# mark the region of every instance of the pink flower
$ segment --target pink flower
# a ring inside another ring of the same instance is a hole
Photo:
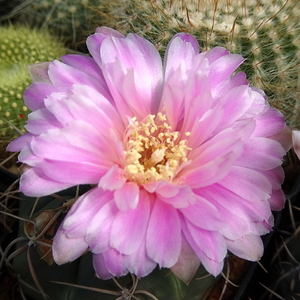
[[[33,66],[30,73],[35,82],[25,91],[25,103],[32,110],[26,127],[29,132],[12,142],[7,149],[20,152],[19,160],[30,167],[21,177],[20,190],[30,196],[43,196],[80,184],[92,184],[93,188],[76,201],[61,224],[54,239],[53,250],[55,262],[62,264],[75,260],[88,249],[93,253],[93,262],[97,275],[104,279],[132,272],[141,277],[150,273],[156,266],[169,268],[182,279],[188,281],[201,262],[210,274],[217,276],[222,270],[223,262],[228,250],[240,257],[253,261],[259,260],[263,252],[263,245],[260,236],[270,231],[273,224],[272,210],[280,210],[284,204],[284,196],[281,190],[283,177],[282,158],[291,145],[291,136],[280,113],[269,106],[262,91],[249,86],[244,73],[232,73],[243,63],[243,58],[220,47],[199,54],[199,46],[194,37],[184,33],[175,35],[167,48],[163,65],[158,52],[150,42],[132,33],[126,37],[109,28],[98,28],[95,34],[88,38],[87,45],[92,57],[80,55],[65,55],[58,61]]]

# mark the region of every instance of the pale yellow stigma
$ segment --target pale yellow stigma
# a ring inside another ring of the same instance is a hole
[[[158,113],[157,116],[153,115],[148,115],[143,122],[138,122],[135,117],[131,119],[131,123],[128,128],[126,139],[124,142],[126,151],[125,152],[126,160],[125,173],[127,178],[131,181],[141,184],[149,182],[155,182],[161,180],[166,180],[171,181],[174,177],[180,165],[187,160],[187,153],[190,149],[187,145],[187,140],[180,140],[180,133],[172,130],[171,126],[167,123],[167,119],[165,115]],[[189,131],[184,136],[190,136]]]

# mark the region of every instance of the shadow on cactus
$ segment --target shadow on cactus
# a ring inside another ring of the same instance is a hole
[[[66,53],[66,50],[61,42],[49,35],[48,32],[20,26],[6,26],[0,28],[1,51],[0,58],[0,139],[9,141],[13,137],[18,135],[13,127],[6,122],[7,121],[14,126],[18,127],[21,131],[25,132],[23,125],[27,119],[28,109],[24,104],[23,99],[23,92],[31,82],[27,66],[36,63],[46,61],[51,61]]]

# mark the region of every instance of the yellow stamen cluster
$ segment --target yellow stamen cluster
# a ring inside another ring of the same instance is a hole
[[[166,121],[166,116],[158,112],[157,116],[153,115],[148,115],[145,120],[146,121],[138,122],[134,117],[128,129],[127,139],[125,143],[126,152],[125,150],[126,161],[125,172],[128,179],[139,184],[143,184],[149,182],[153,182],[161,180],[172,180],[176,174],[176,172],[181,163],[187,161],[187,151],[192,149],[187,147],[187,140],[180,140],[180,133],[172,130],[171,126]],[[190,133],[186,133],[187,137]]]

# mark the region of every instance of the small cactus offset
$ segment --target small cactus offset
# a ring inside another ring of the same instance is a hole
[[[299,106],[299,100],[300,29],[298,19],[300,11],[300,2],[296,0],[263,1],[217,0],[212,1],[204,0],[195,0],[177,1],[161,0],[153,1],[135,0],[117,1],[101,1],[102,5],[98,7],[99,16],[107,26],[114,26],[123,33],[134,32],[150,40],[163,52],[169,40],[176,32],[182,31],[195,35],[202,46],[202,51],[217,46],[224,46],[231,52],[241,54],[247,59],[241,69],[246,72],[248,78],[252,84],[264,90],[269,98],[270,103],[285,115],[290,126],[296,128],[300,128]]]
[[[8,140],[13,136],[17,135],[15,130],[5,122],[7,121],[18,128],[22,131],[29,112],[23,101],[23,91],[27,88],[31,81],[28,71],[28,65],[40,62],[51,61],[67,53],[62,43],[55,39],[46,32],[25,27],[17,27],[10,26],[6,27],[0,27],[0,37],[1,43],[0,47],[1,51],[0,56],[0,120],[1,129],[0,134],[1,139]]]

